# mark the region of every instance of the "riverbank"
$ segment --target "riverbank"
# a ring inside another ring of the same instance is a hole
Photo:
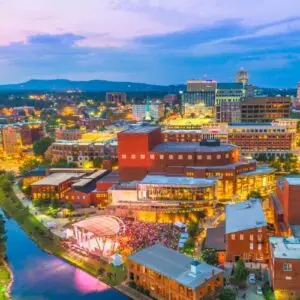
[[[36,216],[32,215],[27,207],[24,207],[22,203],[11,188],[4,192],[0,179],[0,205],[8,216],[16,220],[30,238],[42,249],[46,252],[52,254],[81,269],[93,276],[98,278],[107,284],[112,287],[119,285],[125,278],[126,270],[114,267],[106,263],[86,257],[80,256],[78,254],[70,252],[61,246],[60,238],[56,236],[38,220]]]
[[[11,292],[11,288],[13,281],[13,274],[8,264],[4,260],[0,266],[0,300],[4,300],[11,299],[10,292]]]

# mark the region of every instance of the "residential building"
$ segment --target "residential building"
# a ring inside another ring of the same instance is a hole
[[[276,119],[283,118],[289,118],[290,114],[291,100],[289,97],[254,97],[250,98],[245,98],[241,103],[241,122],[248,123],[258,123],[265,122],[269,123]]]
[[[123,92],[107,92],[106,95],[106,103],[115,104],[126,103],[127,99],[127,94]]]
[[[223,285],[223,271],[206,263],[197,261],[174,250],[170,249],[158,244],[151,247],[146,248],[128,257],[128,278],[138,286],[143,288],[149,291],[151,297],[158,299],[169,299],[188,300],[205,299],[205,297],[217,297],[218,293]]]
[[[269,258],[269,251],[267,227],[267,223],[261,203],[259,199],[251,199],[246,201],[233,204],[228,204],[226,207],[225,236],[226,252],[227,262],[235,262],[241,259],[247,262],[266,262]]]
[[[269,241],[270,247],[270,258],[269,265],[271,284],[274,291],[276,300],[296,300],[300,295],[300,238],[290,237],[287,238],[283,237],[270,237]]]
[[[76,129],[71,129],[57,128],[55,131],[55,139],[57,140],[61,140],[72,141],[81,139],[84,132],[82,130]]]

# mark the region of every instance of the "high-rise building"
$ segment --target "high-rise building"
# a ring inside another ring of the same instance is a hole
[[[164,104],[162,103],[150,103],[146,104],[134,104],[132,108],[132,115],[134,120],[139,121],[152,119],[156,121],[157,120],[161,119],[164,115]]]
[[[218,83],[216,91],[216,118],[217,122],[226,122],[231,123],[240,122],[240,103],[245,94],[243,83],[236,82],[238,83]]]
[[[236,82],[241,83],[245,84],[244,85],[248,83],[249,76],[247,71],[245,70],[243,69],[245,68],[242,68],[237,72],[236,77]]]
[[[183,100],[184,104],[194,104],[203,103],[207,106],[211,107],[215,105],[215,93],[217,85],[217,82],[213,80],[190,80],[188,81],[187,82],[187,92],[183,94]]]
[[[300,80],[297,84],[297,100],[300,101]]]
[[[289,97],[252,97],[246,98],[241,102],[241,121],[247,123],[271,122],[276,119],[285,118],[289,118],[290,114],[291,100]]]

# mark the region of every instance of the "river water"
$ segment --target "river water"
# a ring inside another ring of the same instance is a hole
[[[6,219],[7,243],[7,251],[8,261],[14,274],[14,282],[12,288],[12,295],[13,299],[22,300],[68,300],[87,299],[92,300],[96,299],[105,300],[119,300],[128,299],[127,297],[91,276],[85,272],[77,268],[54,256],[48,254],[43,251],[30,239],[13,219]]]

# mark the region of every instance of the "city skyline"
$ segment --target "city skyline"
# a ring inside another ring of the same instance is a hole
[[[293,0],[286,1],[283,7],[281,1],[271,1],[243,3],[232,0],[224,1],[213,1],[202,3],[200,8],[197,0],[191,0],[183,6],[181,1],[147,1],[131,0],[101,1],[87,0],[82,8],[82,1],[65,1],[61,3],[55,0],[50,3],[45,1],[29,0],[0,1],[0,15],[2,22],[0,33],[0,84],[21,82],[34,78],[40,79],[63,78],[75,80],[104,79],[108,80],[142,82],[157,84],[180,84],[191,78],[200,78],[215,79],[219,81],[234,81],[235,72],[242,66],[250,72],[250,82],[260,86],[273,87],[295,87],[298,80],[297,71],[300,66],[299,47],[300,16],[297,12],[300,4]],[[260,11],[252,9],[259,4]]]

